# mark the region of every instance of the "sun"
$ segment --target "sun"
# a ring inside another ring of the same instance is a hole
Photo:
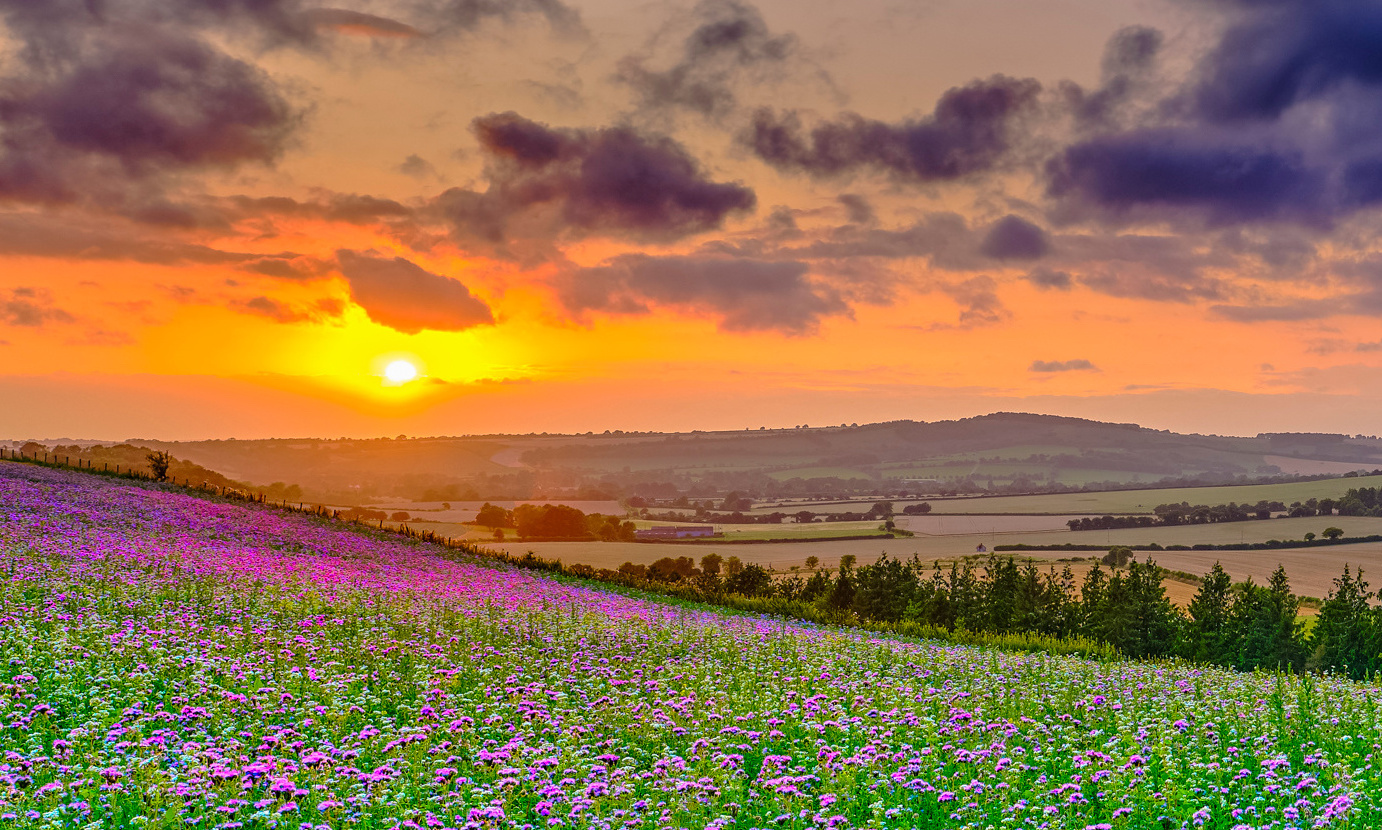
[[[419,373],[417,367],[409,361],[400,359],[390,362],[384,369],[384,378],[393,384],[404,384],[416,379]]]

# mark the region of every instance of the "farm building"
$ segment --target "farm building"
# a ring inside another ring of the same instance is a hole
[[[710,537],[714,535],[714,527],[710,525],[691,525],[687,526],[659,526],[637,530],[635,534],[637,539],[672,539]]]

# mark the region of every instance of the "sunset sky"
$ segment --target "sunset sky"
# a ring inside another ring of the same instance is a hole
[[[1382,3],[1375,0],[932,0],[635,2],[624,0],[148,0],[0,0],[0,438],[190,438],[738,428],[961,417],[995,411],[1047,412],[1223,435],[1292,430],[1382,433]],[[383,368],[402,359],[420,378],[393,384]]]

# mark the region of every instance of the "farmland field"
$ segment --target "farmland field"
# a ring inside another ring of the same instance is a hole
[[[1361,477],[1260,485],[1238,485],[1221,487],[1112,491],[954,499],[928,499],[935,513],[1125,514],[1150,513],[1155,506],[1166,503],[1225,504],[1230,502],[1254,504],[1261,500],[1279,500],[1287,504],[1312,498],[1340,498],[1348,488],[1382,486],[1382,476],[1359,476]]]
[[[22,827],[417,828],[955,828],[1372,827],[1382,803],[1382,772],[1373,759],[1381,720],[1373,686],[1327,677],[1305,680],[1160,663],[1102,662],[904,641],[660,603],[459,558],[432,547],[308,517],[20,465],[0,464],[0,594],[5,620],[0,650],[6,729],[0,732],[0,823]]]
[[[1366,578],[1376,586],[1382,578],[1382,543],[1361,543],[1317,548],[1286,549],[1265,551],[1175,551],[1137,552],[1139,560],[1151,556],[1160,567],[1193,574],[1205,574],[1218,561],[1236,582],[1251,577],[1258,585],[1265,584],[1278,564],[1284,566],[1290,578],[1293,591],[1302,596],[1324,598],[1332,589],[1334,579],[1339,576],[1347,564],[1355,573],[1362,566]],[[1182,607],[1186,606],[1195,589],[1167,582],[1168,594]],[[1033,552],[1018,555],[1052,560],[1072,556],[1093,556],[1098,554]],[[1077,574],[1086,569],[1076,566]]]
[[[1308,532],[1320,533],[1326,526],[1338,526],[1351,536],[1382,534],[1382,518],[1335,516],[1104,531],[1034,530],[1003,530],[1000,523],[993,531],[929,535],[920,530],[916,536],[891,539],[806,542],[787,541],[769,544],[727,544],[717,541],[677,544],[617,542],[532,542],[514,539],[485,545],[518,554],[531,550],[540,556],[613,569],[627,561],[646,565],[665,556],[698,558],[710,552],[735,557],[779,571],[804,564],[806,557],[816,556],[825,567],[836,567],[842,555],[854,555],[861,562],[871,562],[885,551],[892,558],[947,561],[974,554],[980,544],[991,550],[994,545],[1024,543],[1038,545],[1080,544],[1101,546],[1152,543],[1171,545],[1217,544],[1301,539]],[[956,517],[952,518],[962,530],[972,520],[982,528],[986,520],[1009,517]],[[1091,555],[1079,552],[1020,553],[1019,556],[1060,557]],[[1382,569],[1382,555],[1368,558],[1369,568]],[[1251,552],[1246,554],[1269,559],[1282,551]],[[1320,576],[1327,581],[1338,575],[1342,567]],[[1301,549],[1307,559],[1312,553],[1334,548]],[[1010,517],[1022,523],[1043,517]],[[1171,553],[1157,553],[1158,561]],[[484,542],[483,534],[477,534],[477,541]],[[1062,521],[1066,517],[1044,517]],[[934,522],[930,527],[945,527]],[[932,516],[921,519],[945,519]]]

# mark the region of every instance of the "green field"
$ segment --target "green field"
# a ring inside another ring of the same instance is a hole
[[[935,513],[1022,513],[1088,515],[1150,513],[1154,507],[1161,504],[1185,502],[1210,505],[1231,503],[1254,504],[1261,500],[1276,500],[1288,504],[1313,498],[1341,498],[1349,488],[1382,486],[1382,476],[1357,477],[1277,484],[1147,490],[1134,490],[949,499],[927,499]]]
[[[782,481],[797,478],[807,479],[814,478],[837,478],[851,480],[872,478],[868,474],[857,469],[841,467],[827,467],[815,466],[789,469],[769,473],[768,475],[775,480]]]

